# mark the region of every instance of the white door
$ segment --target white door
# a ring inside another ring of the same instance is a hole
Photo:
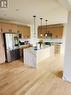
[[[3,36],[1,32],[0,33],[0,64],[4,62],[5,62],[5,53],[3,43]]]

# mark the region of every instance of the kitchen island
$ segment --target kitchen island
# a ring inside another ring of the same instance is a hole
[[[37,68],[39,63],[48,58],[52,56],[53,56],[54,52],[54,46],[46,46],[48,47],[44,47],[40,49],[35,50],[34,47],[32,47],[24,49],[23,54],[24,52],[24,64],[26,64],[32,67]]]

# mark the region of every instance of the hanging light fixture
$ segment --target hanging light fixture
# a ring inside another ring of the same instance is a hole
[[[42,34],[42,19],[44,18],[40,18],[41,22],[41,32],[40,37],[44,36]]]
[[[34,20],[34,33],[33,34],[36,39],[36,16],[35,15],[33,16]]]
[[[49,20],[45,20],[46,22],[46,29],[45,38],[52,38],[52,33],[49,32],[51,31],[47,31],[47,21]]]
[[[46,22],[46,33],[44,35],[46,39],[48,35],[47,30],[47,21],[49,20],[45,20]]]

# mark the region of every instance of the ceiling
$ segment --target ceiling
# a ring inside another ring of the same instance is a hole
[[[33,24],[33,15],[36,15],[36,20],[39,25],[40,23],[40,17],[44,18],[43,19],[43,23],[45,24],[45,20],[47,19],[48,20],[48,24],[55,23],[66,23],[67,19],[67,8],[66,10],[65,6],[63,6],[61,2],[58,1],[60,0],[8,0],[8,8],[0,8],[0,19],[5,20],[16,22],[19,22],[30,25],[31,24]],[[70,0],[67,1],[70,2]]]
[[[71,6],[71,0],[68,0],[68,1]]]

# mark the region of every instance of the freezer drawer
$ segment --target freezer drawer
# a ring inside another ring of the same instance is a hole
[[[20,58],[20,53],[19,49],[17,49],[13,50],[7,51],[7,62],[10,62]]]

